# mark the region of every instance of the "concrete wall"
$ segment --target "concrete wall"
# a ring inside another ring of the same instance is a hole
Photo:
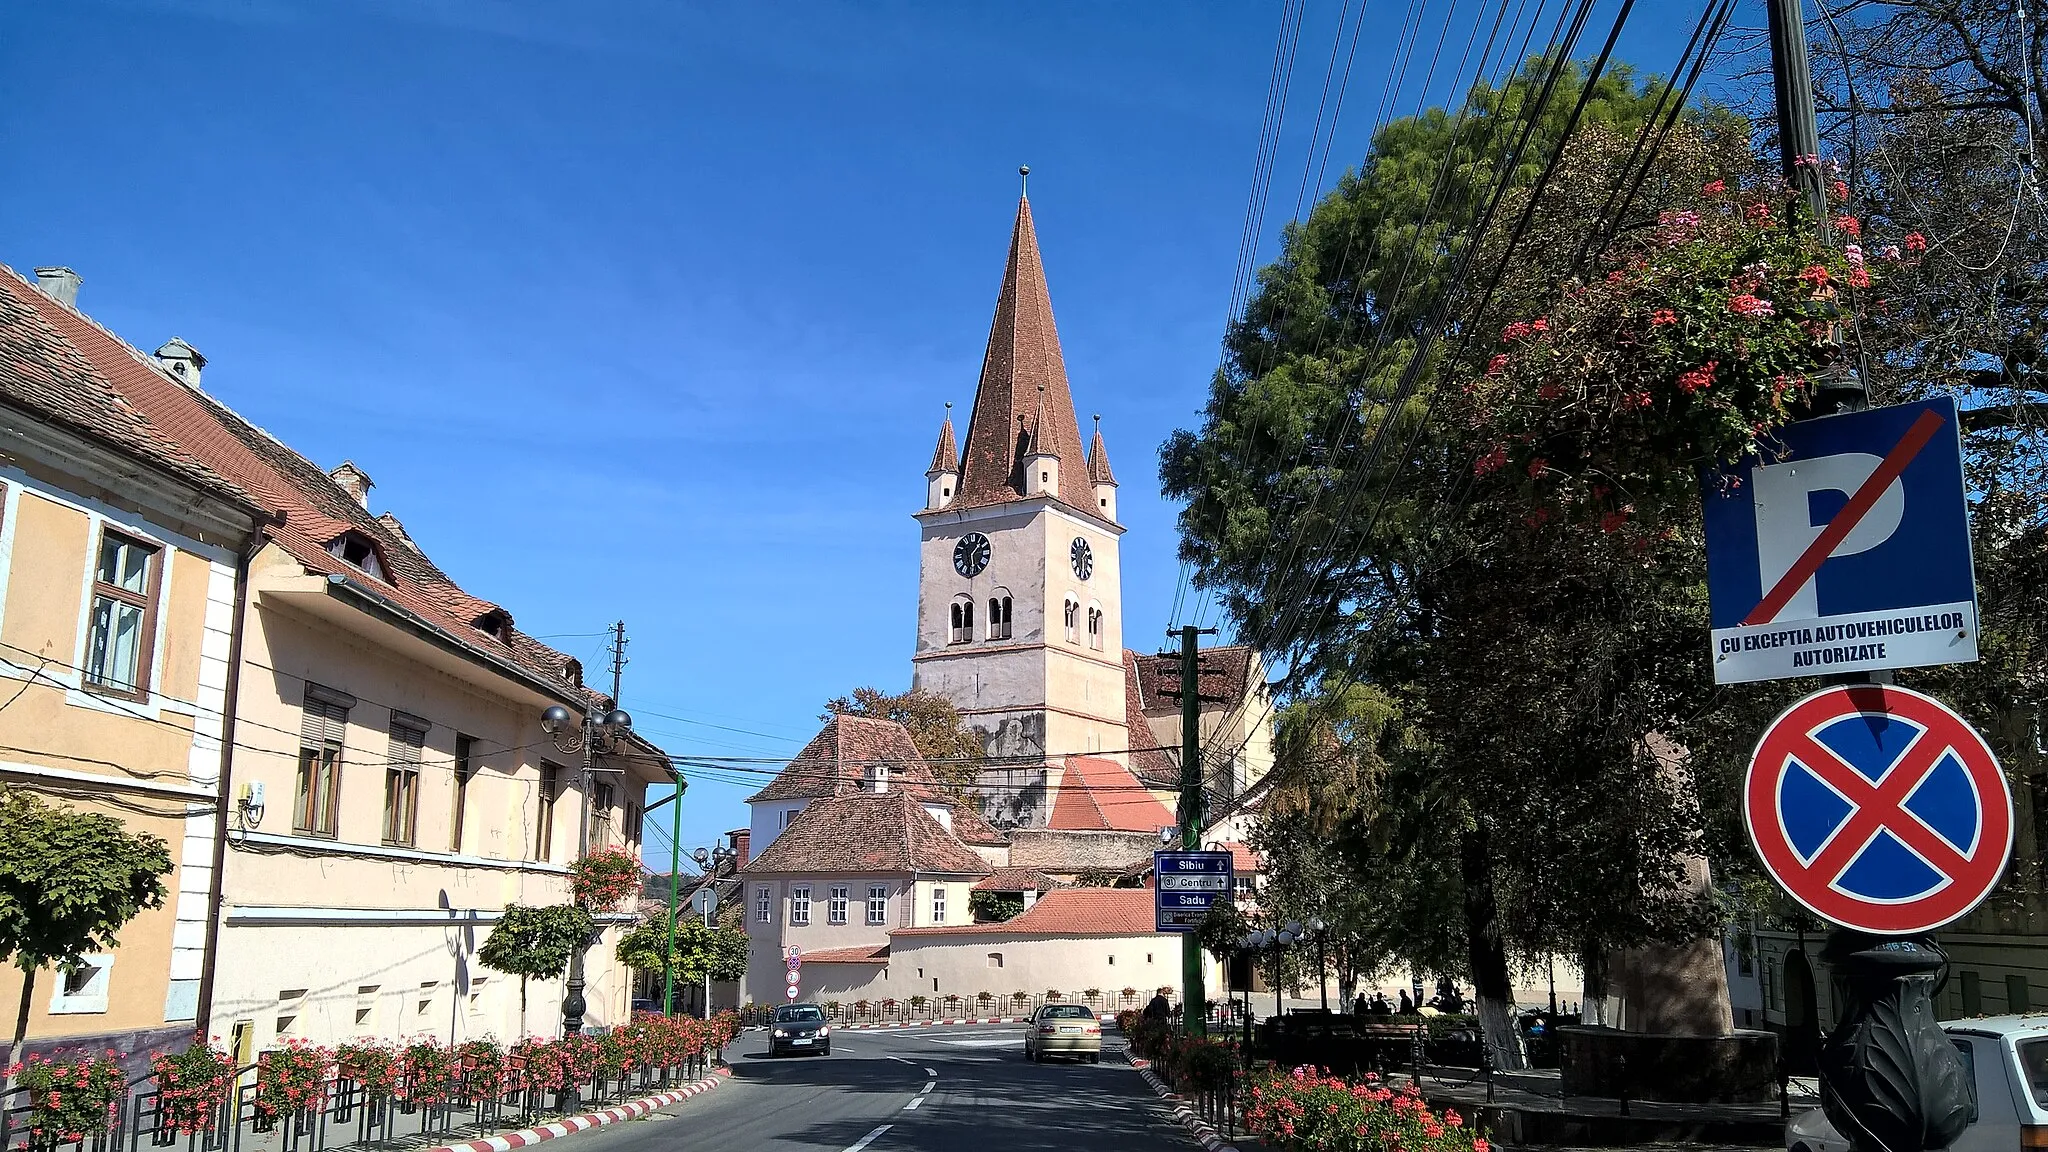
[[[1088,988],[1100,989],[1111,1003],[1126,986],[1141,990],[1141,1002],[1157,987],[1181,984],[1181,941],[1178,936],[1153,934],[1111,937],[1016,937],[994,931],[934,934],[898,933],[892,937],[888,964],[806,964],[801,998],[821,1002],[834,999],[847,1006],[860,999],[959,996],[971,1004],[985,990],[1005,1002],[1019,990],[1037,998],[1054,989],[1077,1001]],[[1212,998],[1221,998],[1221,969],[1211,958],[1204,957],[1205,981]],[[779,986],[772,995],[783,999]]]
[[[129,831],[161,838],[173,863],[163,906],[142,911],[120,931],[118,948],[94,957],[99,972],[75,978],[82,985],[66,995],[66,976],[49,969],[38,973],[30,1004],[29,1047],[36,1052],[65,1044],[115,1049],[138,1063],[146,1051],[191,1031],[203,951],[206,896],[210,881],[222,700],[234,584],[235,552],[200,528],[140,511],[119,493],[69,474],[13,458],[0,469],[0,701],[0,782],[26,790],[55,805],[112,816]],[[145,695],[138,699],[107,695],[85,682],[93,573],[102,534],[109,529],[155,545],[157,575]],[[0,994],[10,1006],[19,1002],[22,974],[10,964],[0,970]]]

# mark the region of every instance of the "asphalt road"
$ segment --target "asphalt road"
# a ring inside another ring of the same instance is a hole
[[[1103,1064],[1031,1063],[1022,1058],[1022,1027],[1013,1025],[835,1033],[831,1056],[767,1058],[763,1033],[746,1033],[728,1054],[734,1075],[721,1087],[652,1116],[563,1138],[560,1152],[668,1152],[674,1148],[763,1152],[1183,1152],[1200,1147],[1167,1114],[1158,1098],[1116,1051],[1122,1040],[1106,1036]]]

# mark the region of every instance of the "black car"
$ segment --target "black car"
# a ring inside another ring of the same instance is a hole
[[[769,1055],[776,1056],[791,1053],[805,1053],[830,1054],[830,1031],[824,1011],[815,1004],[790,1004],[775,1007],[769,1029]]]

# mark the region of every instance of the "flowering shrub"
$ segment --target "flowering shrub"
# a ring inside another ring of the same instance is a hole
[[[444,1046],[434,1037],[422,1037],[406,1045],[403,1055],[404,1080],[401,1098],[411,1105],[436,1105],[453,1098],[459,1085],[459,1058],[456,1052]]]
[[[374,1040],[347,1041],[336,1048],[336,1063],[338,1074],[359,1084],[371,1099],[395,1096],[402,1067],[401,1056],[392,1045]]]
[[[596,1066],[599,1073],[606,1078],[620,1078],[639,1066],[641,1061],[640,1036],[626,1029],[615,1029],[596,1038]]]
[[[325,1048],[294,1037],[282,1046],[259,1055],[257,1089],[254,1105],[259,1117],[268,1120],[320,1103],[325,1097],[328,1077],[334,1067],[334,1056]]]
[[[588,910],[598,912],[613,911],[640,891],[643,879],[639,860],[624,848],[599,848],[573,861],[569,868],[575,903]]]
[[[507,1062],[505,1050],[495,1041],[486,1038],[466,1041],[455,1050],[462,1083],[470,1096],[479,1099],[501,1095],[507,1089]]]
[[[151,1067],[158,1094],[158,1127],[183,1135],[214,1130],[221,1117],[221,1108],[231,1094],[235,1078],[235,1068],[231,1059],[224,1051],[209,1044],[194,1042],[182,1052],[174,1054],[160,1053],[151,1055]]]
[[[555,1041],[537,1038],[530,1038],[515,1044],[508,1055],[508,1064],[519,1087],[535,1092],[562,1091],[571,1086],[565,1053],[559,1049]]]
[[[710,1047],[721,1050],[733,1042],[739,1034],[740,1022],[738,1015],[730,1011],[716,1013],[707,1023],[707,1037]]]
[[[1742,189],[1719,179],[1702,188],[1697,208],[1665,211],[1655,228],[1626,237],[1604,254],[1601,271],[1565,289],[1542,316],[1506,324],[1479,372],[1462,387],[1464,416],[1482,439],[1472,470],[1486,501],[1515,510],[1532,534],[1574,529],[1622,537],[1642,552],[1650,541],[1633,537],[1670,532],[1648,512],[1659,507],[1696,504],[1698,468],[1736,461],[1796,414],[1818,376],[1841,367],[1840,333],[1862,290],[1878,275],[1859,244],[1824,241],[1812,230],[1788,231],[1771,217],[1770,188]],[[1859,235],[1853,216],[1833,222],[1843,239]],[[1905,259],[1897,245],[1884,246],[1884,259]]]
[[[78,1142],[113,1126],[126,1083],[111,1049],[104,1057],[84,1056],[60,1063],[34,1054],[7,1069],[19,1088],[27,1091],[30,1106],[27,1119],[32,1145]]]
[[[1400,1149],[1404,1152],[1489,1152],[1490,1143],[1466,1126],[1456,1111],[1432,1112],[1412,1084],[1395,1091],[1370,1074],[1355,1083],[1302,1066],[1285,1075],[1272,1075],[1252,1085],[1245,1120],[1248,1129],[1269,1147],[1297,1152],[1376,1152],[1385,1149]]]

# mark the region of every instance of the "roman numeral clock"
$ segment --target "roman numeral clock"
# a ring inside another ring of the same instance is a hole
[[[1084,538],[1074,537],[1070,547],[1070,563],[1073,571],[1078,579],[1085,581],[1092,577],[1093,563],[1092,549]]]
[[[970,532],[958,540],[953,553],[954,567],[961,576],[971,578],[980,574],[988,565],[991,555],[991,547],[988,538],[979,532]]]

